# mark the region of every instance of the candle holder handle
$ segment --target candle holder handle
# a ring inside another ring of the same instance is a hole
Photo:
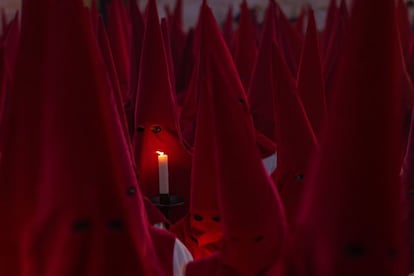
[[[173,208],[184,205],[184,201],[182,197],[176,195],[164,194],[160,194],[157,196],[151,197],[151,201],[164,215],[167,219],[170,219],[170,212]]]

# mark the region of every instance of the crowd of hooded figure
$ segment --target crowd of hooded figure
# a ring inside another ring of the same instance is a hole
[[[38,276],[221,275],[328,276],[407,275],[414,272],[414,121],[411,117],[414,100],[414,40],[403,0],[358,0],[349,5],[331,0],[323,30],[318,33],[312,8],[305,5],[296,21],[289,21],[275,0],[269,0],[262,23],[243,0],[236,25],[231,7],[224,22],[219,26],[207,2],[202,0],[197,25],[187,31],[182,30],[182,0],[160,20],[155,0],[150,0],[142,12],[135,1],[112,0],[99,9],[94,1],[87,8],[81,0],[23,0],[22,9],[9,21],[3,14],[0,35],[0,213],[3,223],[0,239],[0,276]],[[167,198],[183,198],[183,204],[160,210],[155,205],[163,180],[168,186]],[[161,180],[160,151],[168,155],[167,177]]]

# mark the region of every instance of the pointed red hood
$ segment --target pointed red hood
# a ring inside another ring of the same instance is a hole
[[[215,126],[211,130],[214,134],[216,161],[215,165],[219,175],[218,190],[219,206],[224,233],[223,247],[218,256],[218,263],[213,258],[210,265],[216,273],[220,270],[223,274],[236,273],[243,275],[255,275],[266,270],[275,263],[280,255],[285,235],[285,222],[282,207],[277,193],[262,164],[260,156],[255,145],[255,135],[246,98],[235,67],[233,63],[223,63],[223,60],[230,60],[230,55],[213,16],[208,6],[203,4],[201,18],[205,34],[202,44],[204,48],[201,52],[205,61],[201,71],[204,76],[213,79],[210,90],[216,111],[209,116]],[[199,271],[194,267],[190,267],[190,271],[203,275],[209,271],[200,266]],[[220,47],[222,56],[218,57],[216,47]]]
[[[235,39],[234,60],[244,87],[245,91],[248,90],[253,69],[257,56],[257,45],[255,29],[252,23],[249,10],[246,1],[244,0],[240,7],[241,11],[240,13],[239,28],[236,35]]]
[[[168,61],[158,16],[155,0],[150,0],[147,8],[146,23],[139,73],[138,89],[135,110],[135,132],[133,142],[140,181],[144,195],[151,197],[159,194],[158,165],[157,151],[165,152],[168,156],[170,192],[184,197],[186,205],[189,201],[189,184],[191,160],[180,143],[178,133],[176,103],[171,84],[168,66]],[[185,210],[181,209],[180,214],[183,215]]]
[[[307,16],[307,11],[306,13],[307,7],[303,6],[301,9],[300,13],[297,19],[296,20],[294,25],[296,30],[298,34],[303,35],[305,30],[304,29]]]
[[[100,16],[96,1],[97,0],[92,0],[91,3],[89,10],[90,19],[92,26],[92,28],[95,34],[99,31],[97,31],[98,27],[99,17]]]
[[[13,195],[8,190],[8,196],[15,200],[19,210],[16,217],[24,222],[24,236],[14,239],[20,242],[21,273],[1,270],[6,275],[114,275],[167,275],[162,264],[156,259],[136,178],[116,109],[111,100],[112,94],[105,75],[104,65],[86,13],[80,1],[53,2],[47,5],[45,1],[37,2],[31,6],[23,6],[22,46],[16,71],[16,83],[10,100],[14,116],[8,121],[11,138],[7,142],[0,165],[0,178],[2,183],[9,183],[17,187],[16,192],[27,191]],[[20,224],[9,222],[10,229]],[[9,249],[8,255],[13,256],[13,250]],[[8,236],[6,231],[2,237]],[[19,229],[14,229],[18,235]]]
[[[128,30],[123,18],[124,12],[121,10],[125,8],[122,0],[113,0],[107,5],[108,21],[108,35],[110,42],[113,55],[120,84],[121,92],[124,103],[128,100],[130,73],[130,46],[128,38]]]
[[[396,21],[394,1],[361,0],[354,2],[349,28],[349,35],[343,56],[337,89],[333,96],[332,107],[321,143],[321,151],[310,174],[299,225],[301,238],[297,242],[304,250],[306,259],[300,261],[311,275],[406,275],[404,238],[401,222],[403,210],[401,208],[400,162],[401,136],[401,73]],[[375,5],[376,16],[379,20],[372,20],[372,9]]]
[[[268,6],[264,22],[264,27],[257,60],[252,76],[251,84],[248,95],[255,128],[269,138],[274,142],[277,142],[276,133],[275,111],[274,100],[274,83],[272,71],[273,67],[271,56],[272,54],[272,43],[275,39],[274,21],[275,19],[275,5],[273,1],[271,1]]]
[[[333,35],[335,34],[335,32],[334,28],[339,16],[339,9],[336,3],[338,1],[336,0],[330,0],[327,12],[327,16],[325,22],[324,29],[322,34],[321,53],[326,53],[327,50]]]
[[[17,51],[19,46],[19,38],[20,34],[19,25],[19,13],[17,12],[13,20],[9,24],[7,32],[3,38],[4,42],[0,42],[1,46],[1,52],[0,71],[0,125],[4,114],[6,107],[8,96],[9,98],[10,91],[13,85],[15,64],[16,64]],[[0,136],[5,135],[3,132]]]
[[[118,76],[116,72],[115,64],[113,58],[108,37],[105,28],[103,20],[100,16],[98,19],[98,26],[97,33],[99,46],[101,54],[107,70],[107,80],[111,85],[113,96],[111,98],[117,108],[118,113],[121,123],[123,130],[124,135],[128,143],[130,150],[131,156],[133,156],[131,142],[128,129],[127,118],[124,111],[124,104],[123,106],[121,91],[119,83]]]
[[[5,10],[3,7],[1,10],[1,19],[2,27],[2,31],[1,35],[3,35],[5,32],[6,34],[7,24],[8,26],[7,21],[7,17],[5,11]]]
[[[304,187],[304,178],[313,153],[317,149],[318,143],[310,122],[307,117],[305,109],[297,92],[294,79],[290,74],[289,70],[280,52],[275,43],[273,43],[272,58],[272,62],[274,66],[273,75],[275,82],[275,112],[277,124],[278,146],[278,163],[274,178],[285,206],[288,219],[292,223],[294,222],[299,208]]]
[[[219,180],[215,164],[217,160],[215,155],[214,130],[214,125],[212,121],[211,115],[215,110],[212,98],[212,84],[214,81],[210,74],[204,73],[205,61],[201,55],[196,68],[204,68],[194,74],[194,78],[198,80],[199,94],[195,132],[194,143],[192,154],[191,197],[189,214],[185,219],[176,225],[173,230],[189,249],[195,259],[199,259],[209,256],[217,251],[221,242],[222,235],[217,198],[217,190],[216,186]]]
[[[171,45],[170,31],[170,27],[166,18],[162,18],[161,21],[161,29],[163,37],[165,51],[166,51],[167,60],[169,72],[169,78],[171,83],[171,87],[174,89],[175,86],[176,88],[176,83],[174,66],[171,47],[168,46]]]
[[[335,82],[337,75],[339,61],[343,50],[343,46],[345,39],[346,30],[345,29],[345,22],[342,17],[338,17],[333,28],[333,32],[330,39],[329,45],[325,53],[323,63],[323,68],[325,83],[326,102],[329,110],[330,98],[333,93]]]
[[[214,104],[212,101],[211,89],[213,80],[210,74],[199,73],[204,77],[199,77],[200,85],[198,109],[196,123],[195,137],[193,155],[191,201],[191,206],[190,213],[199,214],[206,212],[214,213],[218,216],[216,184],[218,180],[216,170],[214,165],[217,160],[215,155],[214,132],[211,114],[214,113]]]
[[[230,50],[233,44],[234,33],[233,18],[233,7],[231,4],[228,9],[226,17],[222,27],[223,33],[224,38]]]
[[[339,8],[339,13],[340,15],[343,19],[346,25],[348,24],[349,20],[349,12],[347,2],[347,0],[341,0]]]
[[[280,7],[276,1],[276,20],[275,18],[276,26],[276,38],[279,46],[288,65],[293,76],[296,78],[302,50],[303,44],[303,38],[297,32],[290,23],[283,11]]]
[[[9,70],[9,77],[11,81],[13,78],[14,68],[16,61],[16,57],[19,44],[20,34],[20,23],[19,12],[16,12],[14,17],[13,18],[10,22],[8,26],[7,32],[5,34],[3,42],[0,42],[4,45],[5,49],[5,61]]]
[[[321,132],[324,120],[326,116],[327,110],[325,98],[324,83],[322,72],[321,61],[319,54],[319,49],[316,25],[313,10],[309,8],[308,13],[308,22],[306,36],[300,63],[297,82],[298,88],[298,92],[301,98],[307,114],[316,135],[319,136]]]
[[[181,76],[181,71],[185,61],[183,60],[184,54],[185,56],[184,49],[186,41],[186,34],[183,28],[183,13],[182,15],[183,9],[182,0],[177,0],[174,8],[174,12],[170,19],[169,19],[171,43],[168,47],[171,47],[172,55],[174,63],[174,70],[177,77]],[[173,87],[175,92],[176,88],[177,87]],[[178,82],[178,79],[175,80]]]
[[[135,106],[137,91],[140,61],[142,48],[145,25],[143,17],[140,11],[136,1],[129,1],[129,9],[131,24],[131,32],[132,36],[131,45],[131,52],[130,61],[131,65],[130,72],[130,77],[129,94],[128,98],[130,99],[129,105],[125,107],[125,111],[127,116],[128,121],[128,125],[131,137],[133,136],[134,130],[134,120]]]
[[[1,215],[8,226],[0,237],[0,247],[3,264],[0,268],[0,275],[22,275],[22,265],[20,261],[21,252],[19,250],[22,237],[22,225],[31,216],[30,212],[34,207],[34,201],[33,196],[36,191],[31,179],[35,178],[37,168],[32,164],[39,164],[33,156],[38,156],[38,148],[33,146],[39,144],[39,135],[34,135],[39,132],[40,104],[38,94],[42,92],[41,81],[43,77],[44,56],[48,53],[44,43],[47,39],[49,22],[51,16],[47,1],[32,1],[26,0],[22,2],[21,38],[18,48],[18,53],[14,75],[16,81],[7,96],[7,109],[3,110],[3,119],[0,138],[0,183],[11,183],[6,185],[1,185],[0,191]]]
[[[182,62],[182,66],[179,72],[180,75],[176,77],[177,83],[176,85],[177,99],[178,104],[181,105],[185,99],[189,84],[192,74],[194,66],[195,59],[194,54],[194,33],[195,33],[194,29],[190,29],[186,37],[186,39],[183,56]]]

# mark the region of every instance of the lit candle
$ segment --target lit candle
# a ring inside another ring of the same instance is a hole
[[[159,190],[160,194],[169,194],[169,185],[168,166],[168,155],[167,155],[163,152],[157,151],[158,157],[159,178]]]

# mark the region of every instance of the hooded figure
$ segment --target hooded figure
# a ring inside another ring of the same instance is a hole
[[[238,70],[242,84],[243,84],[245,91],[249,90],[250,81],[254,65],[256,63],[257,55],[257,47],[256,34],[247,4],[245,0],[244,0],[240,7],[241,11],[240,13],[239,28],[235,36],[234,61]]]
[[[212,123],[211,115],[214,111],[210,103],[209,90],[212,84],[215,80],[209,75],[203,74],[207,50],[205,44],[198,44],[195,68],[191,82],[193,90],[192,92],[198,94],[197,109],[195,125],[194,144],[192,148],[192,164],[190,208],[189,213],[179,222],[175,225],[172,230],[184,243],[189,249],[195,259],[207,257],[218,251],[221,243],[222,231],[220,221],[220,215],[218,209],[216,184],[218,181],[217,171],[214,165],[216,161],[215,150],[215,146],[212,139],[211,131],[214,126]],[[201,20],[197,26],[196,37],[197,41],[201,41],[206,36],[212,36],[206,30]],[[219,56],[227,46],[221,44],[210,44],[210,50],[214,51]],[[224,64],[231,64],[233,60],[229,60]]]
[[[215,148],[214,152],[216,160],[215,167],[218,174],[217,190],[219,211],[223,232],[223,240],[221,249],[218,253],[210,257],[188,264],[185,275],[255,275],[266,272],[276,265],[284,249],[284,240],[286,236],[286,224],[283,207],[276,190],[262,164],[260,156],[255,144],[255,134],[246,98],[234,64],[223,65],[221,61],[230,59],[230,54],[228,50],[218,53],[213,46],[217,43],[225,45],[215,20],[209,7],[203,2],[200,21],[205,34],[202,38],[203,52],[203,62],[200,69],[203,77],[207,79],[213,79],[200,96],[201,101],[215,111],[210,114],[212,127],[209,134]]]
[[[183,217],[188,209],[190,188],[191,158],[184,148],[180,141],[175,96],[171,84],[171,77],[169,73],[168,57],[166,52],[155,1],[151,0],[148,4],[146,18],[146,26],[142,51],[135,111],[135,132],[133,140],[134,152],[141,187],[144,195],[151,197],[160,194],[157,151],[163,152],[168,155],[169,177],[169,192],[184,198],[184,207],[179,207],[171,212],[171,219],[175,221]]]
[[[298,92],[306,111],[307,116],[312,126],[314,133],[319,137],[327,111],[325,96],[324,83],[322,71],[319,47],[318,42],[318,35],[313,10],[309,8],[308,15],[308,23],[306,35],[301,57],[301,58],[297,80]]]
[[[317,148],[318,142],[307,116],[305,109],[297,92],[294,79],[290,75],[289,69],[283,59],[280,52],[275,43],[273,43],[272,57],[273,71],[273,78],[275,81],[275,91],[274,95],[275,107],[275,121],[277,121],[276,130],[278,139],[278,165],[276,171],[272,176],[279,191],[286,210],[287,218],[293,227],[300,204],[305,183],[305,175],[311,160],[312,155]]]
[[[400,173],[401,167],[401,69],[400,62],[401,54],[397,38],[395,0],[359,0],[354,2],[349,28],[349,34],[340,69],[340,75],[332,101],[329,117],[320,145],[320,150],[309,173],[303,203],[295,237],[297,249],[296,256],[301,256],[296,265],[304,270],[299,275],[337,276],[348,275],[406,275],[404,236],[402,220]],[[372,6],[375,6],[375,17],[382,20],[372,20]]]
[[[154,229],[148,225],[130,154],[111,89],[91,26],[81,1],[50,2],[44,1],[34,4],[28,0],[23,7],[24,17],[22,39],[16,70],[16,81],[10,101],[10,112],[6,122],[9,135],[0,162],[0,180],[10,188],[2,190],[3,199],[10,198],[11,202],[2,199],[2,203],[11,210],[12,220],[5,216],[13,233],[5,231],[1,241],[2,249],[9,251],[2,258],[1,275],[174,275],[177,242],[174,237],[165,232]],[[28,58],[33,52],[32,44],[24,44],[34,38],[39,56]],[[34,79],[26,69],[39,70]],[[37,7],[48,16],[41,18]],[[31,29],[28,24],[33,24],[37,28]]]

